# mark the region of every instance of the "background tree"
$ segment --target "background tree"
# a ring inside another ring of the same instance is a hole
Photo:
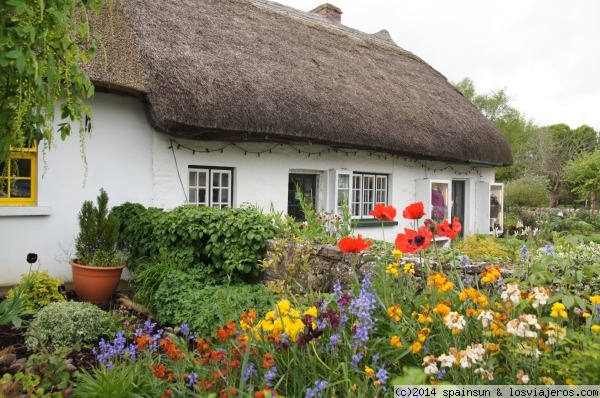
[[[575,159],[568,162],[564,171],[566,180],[572,183],[573,187],[572,190],[587,198],[589,194],[590,200],[591,213],[595,214],[597,210],[597,194],[600,190],[600,149],[593,152],[585,152]]]
[[[102,0],[49,0],[41,1],[19,0],[0,0],[0,163],[8,159],[11,147],[24,147],[34,142],[45,140],[51,145],[54,134],[55,106],[60,103],[60,117],[63,121],[58,124],[58,132],[63,140],[71,133],[71,122],[79,122],[82,146],[86,118],[92,112],[83,99],[93,96],[94,86],[80,68],[95,54],[97,45],[90,33],[88,18],[89,12],[100,12]]]
[[[548,181],[549,198],[549,207],[557,206],[559,194],[563,185],[567,183],[565,176],[565,168],[568,162],[578,157],[583,153],[593,151],[597,143],[597,133],[590,127],[585,125],[573,130],[566,124],[556,124],[538,130],[537,135],[529,141],[524,150],[520,152],[518,162],[523,165],[524,171],[528,174],[542,176]]]
[[[524,147],[527,143],[536,133],[537,127],[531,120],[527,120],[524,115],[510,105],[510,97],[506,94],[506,89],[502,89],[486,94],[478,94],[471,79],[465,78],[459,82],[453,85],[482,112],[489,120],[493,122],[504,135],[508,142],[514,157],[517,159],[517,155]],[[523,172],[523,166],[517,162],[511,166],[496,168],[496,179],[499,181],[507,181],[519,178]]]

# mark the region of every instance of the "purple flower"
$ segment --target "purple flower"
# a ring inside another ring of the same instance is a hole
[[[198,377],[197,373],[193,372],[189,374],[188,373],[186,385],[188,388],[192,388],[194,385],[198,383]]]
[[[277,372],[277,368],[276,366],[272,366],[267,372],[265,375],[265,384],[268,385],[266,386],[271,388],[273,387],[272,382],[275,377]]]
[[[385,366],[384,366],[379,369],[380,370],[376,373],[375,377],[381,384],[383,386],[384,392],[386,389],[385,385],[389,376],[387,370],[386,372]]]
[[[547,243],[544,248],[544,254],[554,256],[553,246],[549,243]]]
[[[189,325],[187,323],[183,322],[181,325],[181,333],[184,335],[188,335],[189,333]]]
[[[255,368],[255,367],[254,363],[250,362],[249,362],[246,367],[243,378],[246,383],[251,377],[256,376],[258,375],[257,371]]]
[[[446,373],[446,370],[442,369],[437,372],[437,378],[438,380],[442,380],[442,379]]]
[[[461,259],[460,264],[462,266],[464,266],[468,264],[468,257],[464,255],[463,255]]]
[[[356,324],[353,330],[353,337],[352,346],[354,350],[365,346],[369,338],[369,333],[373,330],[374,320],[371,315],[375,311],[377,302],[374,295],[369,290],[371,286],[370,278],[370,274],[367,273],[364,278],[359,296],[351,301],[349,311],[358,317]]]
[[[522,263],[523,262],[527,260],[529,253],[529,252],[526,246],[524,245],[523,245],[520,250],[520,255]]]
[[[329,349],[330,351],[334,351],[336,349],[339,342],[341,338],[341,335],[339,334],[335,334],[331,336],[329,342]]]
[[[361,352],[359,352],[352,357],[351,365],[352,365],[355,372],[358,372],[358,365],[359,361],[363,358],[364,354]]]
[[[315,388],[307,388],[305,398],[311,398],[315,397],[319,398],[322,397],[321,391],[325,388],[327,387],[328,383],[327,381],[315,381]]]

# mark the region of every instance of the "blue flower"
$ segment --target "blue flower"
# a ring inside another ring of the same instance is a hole
[[[385,385],[389,376],[387,370],[386,372],[385,366],[384,366],[380,368],[380,369],[376,374],[375,376],[376,380],[380,382],[383,387],[384,392],[386,389]]]
[[[554,254],[553,246],[549,243],[547,243],[544,248],[544,254],[554,256],[555,252]]]
[[[352,344],[353,349],[357,349],[366,346],[366,343],[369,339],[369,334],[374,328],[374,320],[371,316],[377,307],[377,302],[375,297],[369,290],[371,286],[370,278],[370,274],[367,273],[364,278],[359,296],[351,301],[349,311],[358,317],[356,324],[353,331],[354,337]]]
[[[526,246],[524,245],[523,245],[520,250],[520,254],[521,260],[522,262],[526,261],[529,255],[529,252]]]

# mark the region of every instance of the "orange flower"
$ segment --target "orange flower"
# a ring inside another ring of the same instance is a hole
[[[436,228],[437,234],[452,239],[456,238],[462,229],[462,226],[459,221],[459,219],[456,215],[453,219],[451,226],[446,218],[443,223],[437,225]]]
[[[175,361],[179,359],[181,359],[185,358],[185,354],[179,349],[176,347],[172,340],[165,338],[164,338],[159,341],[159,346],[163,348],[168,357]]]
[[[272,354],[268,353],[266,353],[261,361],[261,365],[264,369],[268,369],[275,365],[275,362],[273,357]]]
[[[424,216],[425,215],[424,206],[423,202],[417,202],[412,204],[411,204],[404,209],[403,213],[403,217],[407,219],[417,220]]]
[[[151,337],[145,333],[142,334],[142,335],[134,337],[134,341],[137,343],[138,347],[137,346],[138,350],[139,351],[143,350],[147,345],[148,347],[153,340],[152,337]]]
[[[223,389],[219,391],[219,397],[222,398],[227,398],[230,396],[237,396],[237,392],[235,388],[231,387],[229,387],[229,391],[226,390],[228,389]]]
[[[165,398],[172,395],[173,391],[170,389],[166,389],[168,390],[165,390],[161,396],[161,398]]]
[[[151,369],[153,373],[156,377],[170,381],[173,381],[174,377],[174,375],[172,371],[167,370],[165,366],[164,365],[160,365],[152,364]]]
[[[422,348],[422,345],[418,342],[414,342],[409,348],[409,349],[413,354],[417,354]]]
[[[226,340],[230,337],[234,336],[238,333],[236,329],[234,321],[230,321],[226,323],[225,327],[219,327],[215,337],[216,338],[221,341],[225,341]]]
[[[369,214],[379,220],[386,219],[384,220],[393,221],[396,216],[396,209],[391,205],[384,205],[377,202],[374,209]]]
[[[257,318],[257,314],[253,309],[249,309],[245,311],[244,311],[241,316],[241,321],[240,323],[243,330],[245,330],[252,327]]]
[[[344,237],[339,241],[338,246],[341,251],[345,253],[357,253],[361,252],[372,245],[372,241],[364,241],[359,233],[356,238]]]
[[[197,343],[196,346],[196,347],[200,354],[202,354],[206,353],[210,351],[210,342],[208,339],[204,338],[200,338]]]
[[[418,231],[406,228],[404,229],[405,233],[398,234],[394,244],[396,248],[405,253],[415,253],[428,248],[430,243],[433,239],[433,235],[429,229],[425,226],[421,226]]]

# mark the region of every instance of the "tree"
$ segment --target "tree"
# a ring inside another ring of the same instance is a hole
[[[593,152],[585,152],[575,159],[570,160],[564,170],[566,180],[572,183],[574,187],[572,190],[584,196],[590,195],[591,213],[595,214],[597,207],[597,192],[600,191],[600,149]]]
[[[88,21],[89,12],[100,12],[103,0],[50,0],[40,1],[18,0],[0,0],[0,132],[0,164],[8,159],[11,148],[25,147],[43,140],[52,144],[54,134],[55,106],[60,103],[60,122],[57,130],[63,140],[71,133],[71,123],[79,122],[82,146],[86,119],[92,112],[83,100],[93,95],[94,87],[81,68],[95,54],[97,43],[90,33]]]
[[[502,89],[486,94],[478,94],[471,79],[465,78],[459,82],[454,84],[455,88],[474,104],[489,120],[493,122],[504,135],[508,142],[514,157],[522,150],[525,145],[535,134],[537,127],[531,120],[527,120],[524,115],[510,105],[510,97],[506,94],[506,89]],[[516,162],[513,166],[496,168],[496,178],[500,181],[506,181],[516,179],[521,177],[523,167]]]
[[[591,127],[584,125],[574,130],[565,124],[557,124],[539,129],[538,134],[530,141],[525,150],[521,152],[518,160],[523,166],[526,173],[545,177],[548,182],[548,188],[550,195],[549,206],[554,208],[557,204],[560,191],[566,182],[565,173],[565,167],[569,161],[578,157],[583,153],[593,151],[597,143],[597,134]]]

